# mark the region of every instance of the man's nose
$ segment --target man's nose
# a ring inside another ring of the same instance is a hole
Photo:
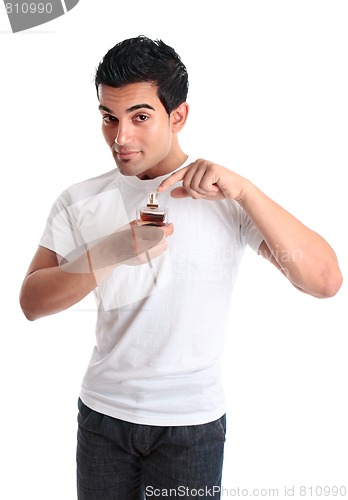
[[[123,123],[119,122],[115,139],[115,143],[119,145],[123,145],[127,143],[129,141],[130,135],[130,126],[125,123]]]

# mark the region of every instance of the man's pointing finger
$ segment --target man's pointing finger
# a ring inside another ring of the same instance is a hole
[[[158,186],[157,191],[162,192],[166,191],[169,188],[173,185],[183,180],[190,166],[187,166],[175,172],[169,176]]]

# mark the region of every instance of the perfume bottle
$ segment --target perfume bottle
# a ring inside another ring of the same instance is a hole
[[[137,209],[136,217],[138,225],[146,225],[163,226],[168,223],[168,209],[159,207],[159,192],[148,192],[147,205]]]

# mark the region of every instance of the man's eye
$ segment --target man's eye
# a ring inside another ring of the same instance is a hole
[[[110,115],[104,115],[103,118],[103,122],[106,123],[110,123],[115,122],[116,118],[114,116]]]
[[[137,115],[135,119],[137,121],[142,122],[147,120],[148,118],[148,116],[143,114],[139,114],[141,115]]]

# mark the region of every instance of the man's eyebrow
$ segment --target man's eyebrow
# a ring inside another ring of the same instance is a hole
[[[132,112],[142,108],[149,109],[155,111],[155,108],[154,108],[150,105],[146,103],[140,103],[142,104],[138,104],[134,105],[127,109],[127,112]]]
[[[98,108],[101,112],[102,110],[107,112],[111,114],[113,114],[112,110],[105,106],[100,104],[98,107]]]
[[[150,105],[146,103],[139,103],[141,104],[136,104],[132,106],[125,111],[128,113],[130,113],[139,109],[149,109],[155,111],[155,108],[154,108]],[[99,110],[102,110],[107,112],[111,114],[114,114],[112,110],[106,106],[100,104],[98,107]]]

